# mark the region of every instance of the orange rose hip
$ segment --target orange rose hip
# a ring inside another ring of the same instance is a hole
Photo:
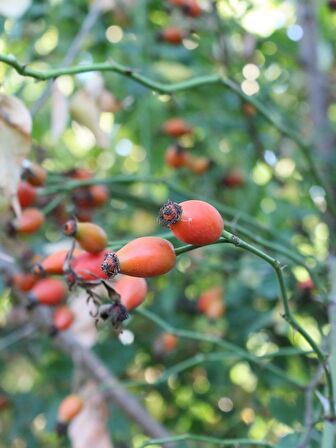
[[[176,262],[176,256],[173,245],[169,241],[159,237],[142,237],[133,240],[116,252],[111,252],[107,253],[103,262],[101,268],[110,278],[120,273],[135,277],[152,277],[165,274],[173,268]]]

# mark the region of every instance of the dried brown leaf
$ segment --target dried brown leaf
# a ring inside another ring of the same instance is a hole
[[[99,448],[113,448],[113,447],[109,433],[107,429],[108,413],[107,406],[102,393],[94,382],[89,382],[81,389],[80,394],[84,399],[85,406],[78,416],[74,419],[69,428],[69,435],[72,448],[86,448],[90,447]]]
[[[83,346],[88,347],[92,347],[96,343],[98,336],[97,330],[95,326],[95,322],[94,318],[90,314],[90,309],[94,311],[90,305],[86,303],[87,296],[84,291],[80,291],[79,293],[71,297],[71,302],[70,306],[75,315],[75,319],[71,329],[72,332],[76,338]]]
[[[16,212],[19,213],[19,207],[16,198],[17,187],[20,179],[21,167],[23,161],[31,149],[31,139],[32,121],[30,113],[22,101],[15,97],[2,94],[0,97],[0,188],[8,202],[12,200]]]

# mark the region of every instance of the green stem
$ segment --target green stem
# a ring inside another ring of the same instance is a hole
[[[312,270],[305,264],[304,257],[294,252],[294,249],[290,247],[288,241],[280,235],[247,215],[242,214],[241,212],[232,208],[221,204],[215,201],[210,202],[226,217],[233,219],[238,215],[240,220],[246,224],[252,225],[258,229],[281,241],[281,244],[272,243],[258,236],[253,232],[249,231],[244,227],[238,224],[231,225],[226,225],[232,230],[237,230],[242,234],[256,243],[261,245],[282,255],[305,268],[309,273],[314,281],[315,285],[324,293],[324,289],[319,280]],[[190,194],[177,188],[168,181],[164,179],[150,177],[134,176],[125,176],[121,175],[102,179],[95,178],[77,181],[68,181],[55,186],[50,186],[40,189],[40,193],[45,195],[69,191],[81,187],[96,184],[104,184],[133,183],[137,182],[148,183],[159,183],[166,184],[169,188],[187,199],[192,197]],[[147,198],[142,201],[144,205],[148,205],[150,200]],[[153,203],[153,207],[159,207],[159,204]],[[136,197],[137,202],[142,198]],[[128,195],[127,199],[131,199],[131,195]],[[125,192],[121,193],[126,196]],[[285,244],[288,248],[284,247]]]
[[[327,366],[327,359],[315,341],[309,334],[297,321],[291,312],[290,308],[281,265],[279,261],[265,253],[259,249],[246,242],[229,232],[224,230],[223,235],[215,244],[224,243],[229,243],[241,248],[257,256],[265,261],[274,269],[278,282],[280,290],[280,295],[284,309],[284,318],[294,330],[298,332],[309,344],[323,367],[326,379],[328,392],[328,397],[330,405],[330,415],[333,420],[335,417],[334,393],[331,375]],[[198,246],[186,245],[175,250],[177,255],[193,250]]]
[[[233,448],[246,445],[250,447],[253,446],[258,446],[271,448],[275,446],[265,441],[259,441],[252,439],[246,439],[242,438],[238,439],[222,439],[208,436],[204,436],[192,434],[182,434],[182,435],[167,437],[166,438],[154,439],[149,440],[143,443],[140,448],[144,448],[149,446],[161,444],[168,444],[177,442],[188,441],[192,441],[203,442],[209,444],[209,443],[222,446],[229,446]]]
[[[191,78],[185,81],[171,84],[165,84],[158,82],[140,74],[136,69],[121,65],[113,61],[53,69],[42,71],[29,68],[28,65],[21,65],[13,55],[0,55],[0,61],[12,67],[21,75],[44,81],[56,78],[63,75],[73,75],[77,74],[97,71],[102,72],[113,72],[129,78],[150,89],[162,94],[171,94],[213,84],[220,84],[228,88],[239,96],[240,98],[254,106],[260,115],[283,135],[291,139],[298,145],[314,179],[317,184],[322,186],[325,191],[326,197],[326,202],[331,212],[336,216],[336,207],[334,204],[333,198],[328,186],[319,172],[312,157],[311,148],[302,138],[297,132],[289,128],[284,124],[282,119],[280,119],[261,102],[253,97],[247,95],[241,90],[240,86],[230,79],[221,74],[215,74],[207,75]]]
[[[331,287],[330,296],[330,301],[328,309],[329,320],[330,324],[330,338],[329,342],[330,350],[330,366],[332,381],[334,388],[336,387],[336,256],[330,256],[329,261],[329,275]],[[321,448],[326,448],[333,447],[335,442],[335,422],[326,422],[324,428],[322,437]]]
[[[301,389],[305,389],[306,385],[295,379],[287,376],[285,372],[276,366],[270,363],[265,363],[265,358],[260,358],[246,351],[237,345],[225,340],[219,338],[215,336],[200,333],[176,328],[172,326],[158,316],[146,309],[142,308],[138,308],[134,312],[150,320],[165,331],[173,334],[182,338],[190,339],[199,341],[208,342],[229,351],[243,359],[255,364],[261,368],[269,371],[293,385]]]

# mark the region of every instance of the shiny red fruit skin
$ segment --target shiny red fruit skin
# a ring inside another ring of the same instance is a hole
[[[109,193],[107,187],[104,185],[91,185],[89,189],[92,199],[92,206],[95,207],[99,207],[105,205],[109,198]]]
[[[83,249],[91,253],[96,253],[100,252],[106,248],[108,242],[106,233],[101,227],[93,223],[77,223],[77,231],[74,236],[75,238]]]
[[[108,279],[108,277],[101,269],[101,264],[103,263],[107,250],[102,251],[94,254],[87,252],[83,252],[79,255],[76,258],[71,264],[71,267],[75,274],[83,280],[88,281],[100,279]]]
[[[64,250],[61,250],[54,253],[47,257],[41,262],[34,265],[33,269],[33,273],[38,276],[51,275],[62,275],[64,272],[63,266],[67,255],[69,251],[68,249]],[[82,252],[78,250],[74,250],[73,255],[74,258]]]
[[[176,27],[167,27],[160,32],[158,36],[160,41],[161,40],[172,45],[180,45],[184,39],[185,33],[184,31]]]
[[[182,9],[186,15],[187,15],[194,18],[198,17],[202,14],[202,10],[197,1],[198,0],[185,0]]]
[[[203,245],[210,244],[218,240],[220,237],[224,227],[224,222],[219,212],[213,206],[206,202],[198,200],[189,200],[179,204],[182,208],[182,214],[181,219],[176,223],[169,226],[174,235],[180,240],[189,244],[198,245]]]
[[[53,320],[52,318],[54,328],[58,331],[64,331],[69,328],[72,324],[74,320],[74,314],[70,308],[65,305],[61,306],[56,309],[53,315]]]
[[[34,204],[36,200],[37,196],[37,191],[32,185],[25,181],[20,181],[19,183],[17,192],[18,200],[22,208],[25,208],[30,206]]]
[[[167,273],[175,266],[176,260],[176,256],[173,245],[169,241],[159,237],[142,237],[131,241],[118,251],[116,254],[119,260],[120,266],[120,272],[124,274],[136,277],[151,277],[161,275]]]
[[[146,280],[143,278],[137,277],[133,277],[122,275],[116,281],[112,286],[121,297],[121,302],[126,308],[129,311],[139,306],[144,301],[148,291]]]
[[[244,185],[245,184],[245,180],[243,175],[240,171],[236,170],[232,170],[232,171],[228,173],[225,177],[222,182],[224,186],[231,188],[240,187]]]
[[[28,296],[31,301],[43,305],[53,306],[62,302],[67,296],[68,290],[64,282],[58,279],[54,278],[48,278],[39,280],[37,284],[33,287]]]
[[[36,208],[27,208],[22,211],[22,216],[12,221],[12,225],[16,232],[20,234],[30,234],[34,233],[39,230],[44,222],[44,216],[42,212]]]
[[[162,129],[165,134],[169,136],[177,138],[178,137],[192,133],[192,127],[182,119],[180,118],[171,118],[165,122]]]
[[[47,178],[47,171],[41,166],[37,164],[30,162],[29,161],[29,166],[26,167],[23,172],[23,176],[22,177],[33,186],[42,186],[45,182]]]
[[[173,168],[180,168],[187,165],[189,160],[189,154],[182,148],[176,145],[173,146],[168,148],[165,154],[165,160],[166,164]]]
[[[83,400],[77,395],[72,394],[66,397],[61,403],[58,409],[58,421],[63,423],[67,423],[71,421],[73,418],[77,416],[82,409],[84,405]]]
[[[301,290],[312,290],[316,287],[315,286],[312,280],[309,278],[308,280],[302,281],[298,283],[298,288]]]
[[[223,292],[222,287],[218,286],[209,289],[201,294],[198,300],[197,305],[198,310],[203,314],[205,314],[208,318],[213,319],[219,318],[224,315],[225,309],[225,305],[223,301]]]
[[[31,273],[18,273],[20,274],[16,274],[13,278],[13,283],[17,289],[18,288],[20,291],[25,292],[31,290],[38,280],[38,277]]]

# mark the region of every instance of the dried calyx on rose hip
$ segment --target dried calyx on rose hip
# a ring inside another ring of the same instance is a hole
[[[47,171],[41,166],[30,161],[26,160],[23,162],[22,169],[22,173],[21,177],[26,180],[30,184],[34,186],[42,186],[45,182],[47,178]]]
[[[75,220],[69,220],[64,224],[63,229],[63,233],[68,236],[73,236],[83,249],[91,253],[97,253],[103,250],[106,246],[108,241],[107,236],[104,230],[99,226],[93,223],[87,222],[82,222],[80,223]]]
[[[187,243],[197,245],[203,245],[210,244],[218,240],[222,233],[224,226],[224,221],[217,209],[210,204],[206,202],[198,200],[190,200],[179,203],[168,200],[161,208],[159,212],[159,222],[164,227],[169,227],[175,236],[180,240]]]
[[[83,409],[84,403],[80,396],[73,394],[66,397],[60,404],[58,410],[57,423],[56,427],[56,431],[59,436],[63,436],[66,432],[69,424],[81,411]]]
[[[169,241],[159,237],[143,237],[132,240],[117,252],[108,252],[101,266],[102,271],[110,278],[114,277],[119,273],[121,273],[135,277],[152,277],[165,274],[173,268],[176,262],[176,256],[173,245]]]

